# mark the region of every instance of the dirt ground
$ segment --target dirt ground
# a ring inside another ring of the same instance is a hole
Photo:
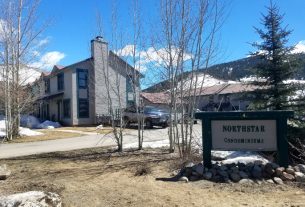
[[[148,206],[202,206],[305,206],[305,187],[295,184],[289,184],[280,186],[273,184],[250,184],[246,185],[234,184],[218,184],[203,180],[190,183],[157,181],[156,178],[170,178],[173,170],[178,167],[179,162],[177,156],[172,154],[168,154],[167,151],[161,149],[119,153],[114,153],[106,149],[98,148],[67,152],[53,153],[6,160],[0,160],[0,164],[7,164],[12,172],[12,176],[5,181],[0,181],[0,195],[33,190],[55,191],[63,197],[64,206],[78,206],[135,206],[139,207]],[[140,176],[134,174],[141,174],[142,171],[145,174]]]

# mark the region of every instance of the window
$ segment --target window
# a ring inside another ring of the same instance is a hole
[[[70,99],[67,99],[63,100],[63,112],[64,118],[70,118],[71,116],[70,101]]]
[[[50,93],[50,79],[46,79],[44,82],[45,86],[45,93]]]
[[[84,69],[78,69],[77,74],[78,72],[78,88],[81,89],[87,89],[88,81],[88,71]]]
[[[57,82],[58,90],[61,91],[59,90],[64,90],[64,73],[61,73],[57,75]]]
[[[78,110],[78,114],[79,118],[89,118],[89,103],[88,99],[79,99],[78,101],[79,105]]]

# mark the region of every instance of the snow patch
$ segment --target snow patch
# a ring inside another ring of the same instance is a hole
[[[34,136],[43,135],[43,133],[31,130],[31,129],[23,127],[20,127],[19,130],[19,134],[22,136]],[[5,120],[0,120],[0,137],[5,137],[6,135],[6,125]]]
[[[43,133],[29,129],[30,128],[25,128],[21,127],[20,126],[19,131],[20,136],[36,136],[43,135]]]
[[[239,163],[245,163],[243,164],[259,162],[266,164],[265,163],[269,162],[268,160],[260,155],[256,152],[242,151],[212,151],[213,158],[214,157],[225,159],[221,162],[224,164]]]
[[[169,146],[169,140],[167,139],[165,140],[153,141],[147,142],[143,142],[143,147],[146,148],[156,148],[165,147]],[[138,147],[138,143],[131,143],[130,144],[126,144],[125,143],[124,148],[136,148]]]

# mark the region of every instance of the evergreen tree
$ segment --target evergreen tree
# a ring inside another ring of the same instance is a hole
[[[251,83],[259,87],[254,93],[254,108],[259,109],[281,110],[286,109],[291,105],[289,99],[294,93],[296,87],[284,81],[293,78],[293,77],[296,66],[296,62],[290,54],[293,48],[286,46],[288,38],[292,31],[287,29],[287,26],[282,27],[284,15],[279,13],[279,8],[271,1],[270,5],[267,9],[267,14],[262,16],[262,21],[263,29],[255,28],[255,30],[261,39],[261,43],[253,43],[253,46],[257,48],[259,52],[255,54],[259,56],[261,60],[255,69],[255,73],[257,76],[257,80]]]

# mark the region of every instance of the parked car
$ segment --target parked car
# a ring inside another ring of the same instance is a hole
[[[152,106],[146,106],[140,109],[139,108],[139,113],[138,115],[135,107],[131,107],[127,108],[124,110],[123,119],[126,125],[128,125],[132,123],[136,123],[138,122],[138,118],[143,118],[145,126],[149,128],[151,128],[154,126],[160,126],[164,128],[168,127],[169,119],[169,113],[167,110]]]

